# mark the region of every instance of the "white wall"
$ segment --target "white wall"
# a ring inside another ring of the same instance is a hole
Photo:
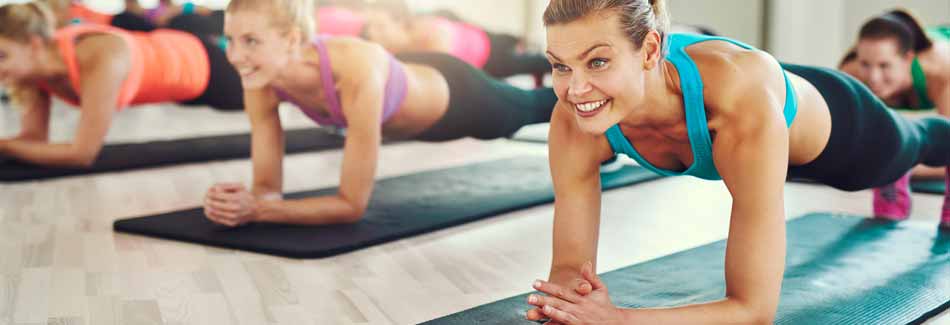
[[[839,0],[806,0],[784,1],[772,1],[768,21],[770,30],[767,48],[779,61],[810,65],[833,66],[842,54],[841,48],[844,25],[841,19],[844,15],[845,7],[843,2]],[[823,8],[817,11],[813,8]]]
[[[723,36],[735,39],[760,48],[763,46],[764,26],[763,12],[765,8],[765,0],[667,0],[673,23],[680,23],[707,26]],[[793,3],[799,0],[780,0]]]

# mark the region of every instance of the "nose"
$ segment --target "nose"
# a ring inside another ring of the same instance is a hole
[[[883,77],[883,76],[882,72],[878,69],[873,69],[872,67],[868,73],[868,81],[869,85],[874,86],[879,86],[882,81]]]
[[[226,50],[226,56],[230,63],[235,64],[239,63],[243,58],[243,52],[238,45],[234,42],[229,42],[228,46]]]
[[[572,98],[580,98],[591,91],[592,87],[589,81],[589,77],[581,73],[575,73],[571,77],[569,84],[568,95]]]

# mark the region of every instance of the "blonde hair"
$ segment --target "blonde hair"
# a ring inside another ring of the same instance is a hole
[[[46,40],[52,40],[55,29],[55,17],[47,4],[40,2],[29,2],[18,4],[9,4],[0,6],[0,37],[6,38],[20,42],[27,43],[34,36],[38,36]]]
[[[234,12],[238,10],[255,9],[259,10],[264,9],[268,10],[271,14],[271,21],[274,26],[281,29],[290,30],[296,27],[300,31],[304,41],[309,41],[314,35],[316,28],[316,23],[313,17],[316,11],[314,1],[312,0],[231,0],[226,10],[228,12]]]
[[[641,48],[647,34],[653,30],[658,32],[665,48],[665,39],[670,28],[670,20],[665,0],[551,0],[544,13],[543,19],[545,26],[569,23],[582,18],[590,14],[613,10],[618,10],[620,17],[620,23],[623,32],[637,49]]]
[[[37,36],[48,42],[52,41],[54,35],[56,19],[47,4],[40,2],[30,2],[19,4],[9,4],[0,6],[0,36],[21,43],[29,43],[33,37]],[[41,92],[35,87],[16,84],[9,87],[9,93],[14,103],[21,107],[26,108],[36,100]]]
[[[56,27],[63,27],[70,23],[71,19],[70,8],[72,4],[73,0],[36,0],[46,4],[53,14],[56,19]]]

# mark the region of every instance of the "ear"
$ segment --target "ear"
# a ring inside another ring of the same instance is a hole
[[[641,50],[643,52],[644,58],[643,64],[644,69],[649,70],[657,67],[659,62],[663,59],[663,55],[662,51],[663,47],[663,39],[657,31],[651,30],[645,37]]]
[[[916,55],[917,54],[913,51],[915,50],[909,50],[901,56],[905,62],[911,62]]]

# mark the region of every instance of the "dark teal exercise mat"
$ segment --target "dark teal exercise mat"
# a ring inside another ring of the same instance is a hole
[[[12,182],[121,171],[143,168],[219,160],[250,158],[250,134],[227,135],[133,143],[111,144],[104,146],[93,165],[87,168],[46,167],[23,163],[0,156],[0,182]],[[343,138],[327,130],[313,129],[290,130],[285,132],[286,153],[295,153],[336,149],[343,147]]]
[[[916,193],[941,194],[941,195],[945,193],[946,188],[945,184],[945,180],[929,180],[911,181],[911,187],[912,191]]]
[[[941,179],[942,180],[911,180],[911,190],[913,193],[932,194],[936,194],[943,195],[945,192],[945,181]],[[813,181],[806,179],[788,179],[789,182],[813,184],[820,184]]]
[[[543,157],[527,156],[407,175],[377,181],[367,212],[362,221],[353,224],[324,226],[296,226],[269,224],[256,224],[230,229],[215,225],[205,218],[201,208],[116,221],[113,228],[117,231],[296,258],[310,258],[325,257],[486,218],[510,211],[552,202],[554,198],[547,159]],[[637,166],[625,166],[619,170],[601,175],[604,189],[620,187],[655,179],[660,177]],[[288,198],[301,198],[338,193],[336,187],[322,190],[290,194]]]
[[[788,245],[786,269],[776,324],[897,324],[920,323],[950,307],[950,231],[938,231],[936,226],[905,223],[898,224],[869,219],[821,214],[812,214],[789,221],[787,229]],[[723,269],[725,245],[724,240],[603,274],[614,303],[628,308],[671,306],[711,301],[723,298],[725,289]],[[524,294],[431,321],[424,324],[533,324],[524,320],[524,314],[529,308]]]

